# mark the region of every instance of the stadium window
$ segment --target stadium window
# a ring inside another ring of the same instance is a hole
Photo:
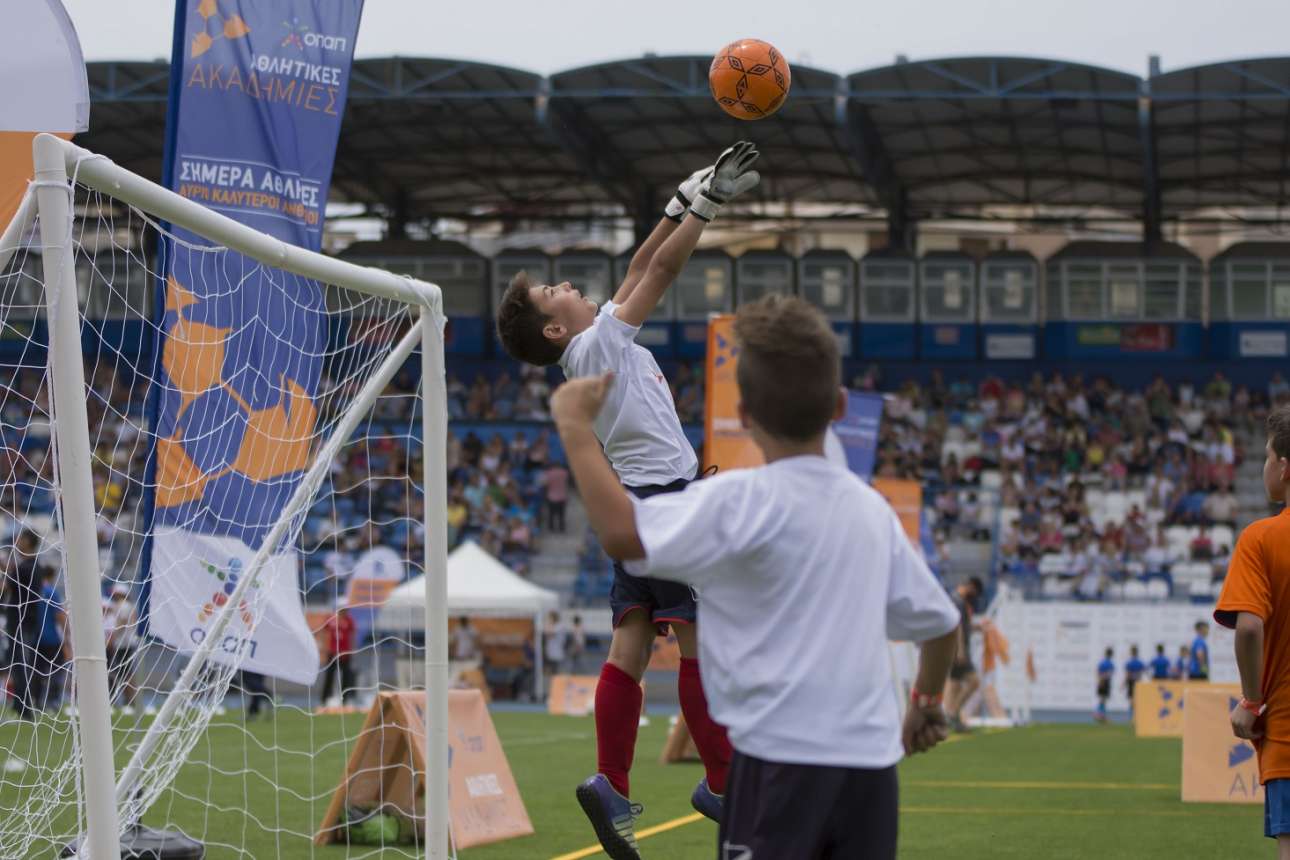
[[[983,319],[989,321],[1005,321],[1028,322],[1033,319],[1033,291],[1026,289],[1025,273],[1016,269],[1002,270],[986,267],[982,301]]]
[[[849,318],[848,283],[846,267],[835,265],[808,264],[803,266],[800,286],[803,299],[824,311],[829,316],[835,318]]]
[[[726,290],[726,284],[723,270],[716,267],[705,268],[704,298],[711,309],[721,309]]]
[[[1025,299],[1023,292],[1023,277],[1022,272],[1015,270],[1007,270],[1004,275],[1002,310],[1017,311],[1022,310]]]
[[[1147,266],[1144,289],[1143,316],[1148,319],[1165,320],[1181,318],[1182,266],[1175,264]]]
[[[1109,299],[1108,314],[1110,318],[1129,319],[1138,318],[1143,314],[1140,305],[1141,291],[1141,271],[1137,265],[1113,265],[1108,266],[1108,285]]]
[[[1279,319],[1290,319],[1290,283],[1276,283],[1272,285],[1272,317]]]
[[[710,313],[725,311],[729,292],[728,280],[725,269],[719,266],[708,266],[688,276],[684,271],[677,284],[680,315],[685,318],[706,318]]]
[[[957,321],[971,318],[971,298],[968,293],[963,271],[957,267],[927,266],[924,270],[924,302],[923,311],[927,320]]]
[[[768,294],[785,294],[789,293],[788,272],[786,265],[775,263],[768,264],[744,262],[740,270],[739,288],[740,292],[740,302],[744,303],[757,300]]]
[[[913,298],[913,280],[910,266],[903,264],[893,264],[869,263],[862,272],[862,310],[864,319],[884,321],[912,321],[914,317]]]
[[[1231,301],[1231,315],[1237,319],[1261,319],[1268,313],[1268,272],[1265,264],[1233,264],[1229,266]]]
[[[443,291],[444,311],[447,316],[482,316],[488,311],[485,305],[486,292],[481,285],[485,282],[484,262],[476,259],[443,259],[427,259],[420,261],[420,278],[439,285]]]
[[[1102,288],[1102,270],[1100,264],[1068,264],[1066,268],[1066,318],[1071,319],[1100,319],[1103,315]]]

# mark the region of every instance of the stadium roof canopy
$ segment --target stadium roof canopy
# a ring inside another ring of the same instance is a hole
[[[1166,212],[1180,212],[1204,206],[1285,206],[1290,203],[1290,64],[1290,57],[1236,61],[1175,71],[1151,77],[1156,159],[1162,202]]]
[[[740,135],[755,139],[763,153],[762,201],[790,206],[794,216],[886,213],[894,228],[924,217],[978,216],[985,207],[1109,208],[1152,225],[1211,206],[1285,206],[1290,165],[1290,59],[1256,59],[1154,74],[1148,78],[1059,60],[991,56],[900,63],[844,76],[804,66],[794,67],[791,97],[774,117],[750,124],[727,117],[710,101],[706,57],[645,57],[590,66],[543,76],[522,70],[447,59],[394,57],[356,61],[333,180],[334,199],[355,202],[397,223],[440,217],[581,217],[617,212],[638,218],[655,211],[679,180]],[[160,174],[168,80],[167,63],[106,62],[88,64],[93,105],[90,131],[78,140],[133,170],[155,178]]]

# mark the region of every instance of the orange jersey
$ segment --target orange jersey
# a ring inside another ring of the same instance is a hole
[[[1262,677],[1262,695],[1267,708],[1262,721],[1264,740],[1258,744],[1260,781],[1290,778],[1290,507],[1279,515],[1257,521],[1243,531],[1237,543],[1214,615],[1216,622],[1230,628],[1235,626],[1237,613],[1246,612],[1259,616],[1264,622]]]

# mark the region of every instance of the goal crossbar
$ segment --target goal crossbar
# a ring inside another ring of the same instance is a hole
[[[266,265],[324,283],[342,284],[349,289],[430,309],[442,316],[441,291],[437,286],[411,278],[329,257],[295,246],[246,226],[118,166],[105,156],[97,154],[55,136],[37,135],[37,146],[42,140],[63,150],[68,175],[75,180],[170,223],[184,228]]]

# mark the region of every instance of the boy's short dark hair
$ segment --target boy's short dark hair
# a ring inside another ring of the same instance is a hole
[[[840,381],[840,357],[836,337],[823,315],[808,303],[796,298],[771,295],[739,308],[734,325],[735,337],[739,346],[737,380],[742,401],[750,417],[773,436],[792,441],[807,441],[823,433],[834,416]]]
[[[515,275],[501,299],[497,312],[496,324],[498,336],[505,350],[511,357],[528,364],[545,367],[557,363],[563,354],[564,347],[546,337],[542,331],[551,318],[539,310],[530,297],[530,290],[534,284],[524,270]]]
[[[1268,415],[1266,423],[1268,437],[1273,451],[1277,457],[1290,459],[1290,404],[1282,404],[1272,409]]]

